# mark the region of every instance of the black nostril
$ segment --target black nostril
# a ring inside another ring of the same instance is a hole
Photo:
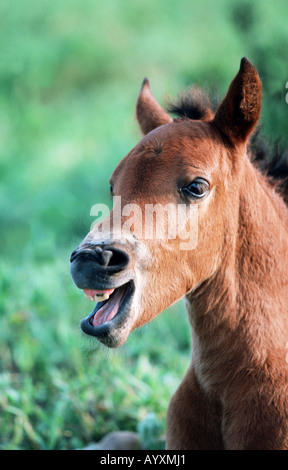
[[[125,269],[128,265],[130,261],[130,257],[129,257],[128,253],[118,248],[110,248],[109,246],[109,250],[105,250],[112,254],[112,256],[109,255],[109,262],[108,266],[118,271]]]
[[[112,272],[116,272],[124,270],[128,265],[130,261],[130,257],[126,252],[121,249],[114,247],[107,247],[93,246],[89,245],[91,246],[86,246],[80,249],[79,248],[72,252],[70,259],[71,263],[78,258],[85,260],[89,260],[99,265],[110,269],[112,274]]]
[[[110,261],[113,256],[113,255],[112,251],[108,250],[103,250],[100,256],[99,257],[99,263],[104,266],[108,266],[110,263]]]
[[[115,285],[119,285],[119,277],[122,281],[130,275],[131,271],[129,270],[130,258],[129,254],[125,251],[115,246],[83,245],[77,248],[71,255],[71,259],[70,272],[73,280],[77,287],[81,289],[99,289],[111,287],[115,288]]]
[[[70,258],[70,262],[73,262],[77,255],[78,251],[79,250],[74,250],[71,254]]]
[[[92,251],[91,249],[80,249],[78,248],[71,253],[70,260],[71,263],[77,258],[82,256],[94,258],[96,257],[95,250]]]

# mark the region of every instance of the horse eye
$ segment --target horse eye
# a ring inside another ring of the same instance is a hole
[[[195,199],[199,199],[204,197],[209,190],[209,183],[205,180],[201,178],[197,178],[187,185],[185,185],[182,189],[183,194],[187,197]]]

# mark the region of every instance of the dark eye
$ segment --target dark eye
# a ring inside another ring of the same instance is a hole
[[[182,191],[185,196],[191,198],[196,199],[200,199],[204,197],[209,190],[209,183],[205,180],[202,178],[197,178],[188,184],[183,187],[182,186]]]

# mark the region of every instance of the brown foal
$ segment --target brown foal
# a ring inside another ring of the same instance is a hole
[[[111,176],[110,184],[115,203],[112,212],[99,224],[95,225],[71,256],[71,273],[76,286],[83,290],[87,298],[97,302],[93,312],[81,322],[82,330],[110,347],[122,346],[131,331],[149,321],[177,300],[185,296],[192,335],[192,350],[191,365],[170,403],[167,416],[167,449],[288,449],[288,364],[286,359],[288,337],[288,208],[276,185],[252,162],[247,149],[260,116],[261,106],[261,84],[256,68],[244,57],[238,73],[232,82],[225,98],[214,113],[199,91],[182,101],[174,110],[181,118],[174,119],[156,102],[146,78],[139,95],[136,112],[144,137],[118,165]],[[162,222],[161,231],[151,215],[151,208]]]

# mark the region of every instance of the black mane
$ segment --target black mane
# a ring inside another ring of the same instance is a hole
[[[248,144],[248,154],[253,164],[265,175],[266,175],[269,181],[282,196],[288,206],[288,148],[283,145],[279,140],[274,143],[267,140],[258,129],[252,136]]]
[[[288,206],[288,148],[278,141],[274,143],[269,142],[258,129],[251,137],[248,144],[248,154],[252,162],[262,173],[266,175],[272,186],[281,193],[284,200]],[[198,87],[192,87],[181,94],[176,102],[168,102],[167,111],[181,119],[185,119],[201,120],[205,118],[209,112],[216,110],[219,102],[214,99]]]
[[[191,87],[185,91],[181,94],[176,102],[169,102],[167,107],[167,111],[172,114],[174,114],[180,118],[185,118],[197,120],[202,120],[206,116],[209,111],[213,110],[212,100],[208,94],[201,89],[197,87]]]

